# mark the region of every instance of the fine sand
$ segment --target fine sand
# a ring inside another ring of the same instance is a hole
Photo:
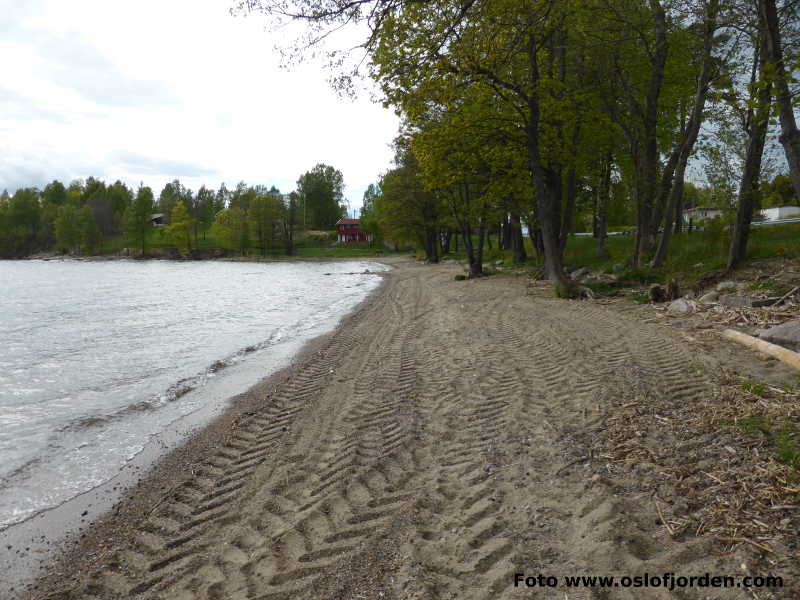
[[[668,327],[646,322],[637,311],[594,302],[555,300],[546,287],[509,274],[473,281],[453,281],[461,267],[398,260],[379,291],[331,334],[313,342],[292,366],[255,387],[213,424],[164,459],[121,503],[67,547],[61,560],[23,597],[57,599],[431,599],[554,598],[572,600],[595,598],[798,598],[798,554],[791,535],[771,530],[756,539],[728,527],[715,506],[731,504],[724,488],[708,477],[720,464],[739,465],[756,475],[760,457],[734,435],[692,425],[692,413],[721,398],[714,375],[726,356],[692,344]],[[564,575],[661,575],[666,572],[679,576],[772,574],[784,577],[784,589],[566,589]],[[514,573],[559,577],[558,588],[514,587]],[[797,527],[796,511],[781,509],[784,526]],[[734,508],[760,522],[767,518],[745,504]]]

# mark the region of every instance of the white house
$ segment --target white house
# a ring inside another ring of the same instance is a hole
[[[766,221],[773,221],[800,216],[800,207],[796,206],[783,206],[765,209],[761,209],[761,213]]]
[[[723,211],[720,209],[708,207],[697,207],[685,210],[684,209],[683,216],[684,221],[687,225],[690,221],[695,224],[700,221],[714,218],[722,215]]]

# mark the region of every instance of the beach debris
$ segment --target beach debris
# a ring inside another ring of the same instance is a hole
[[[737,294],[723,294],[719,296],[719,303],[726,307],[732,308],[753,307],[753,300],[751,297]]]

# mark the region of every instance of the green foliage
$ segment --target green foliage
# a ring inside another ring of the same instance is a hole
[[[195,221],[190,215],[183,201],[181,199],[172,210],[170,218],[170,225],[165,227],[164,231],[182,254],[187,255],[192,249],[193,234]]]
[[[66,204],[59,207],[57,216],[55,220],[55,236],[57,249],[62,253],[74,252],[78,248],[80,240],[80,232],[79,209],[71,204]]]
[[[468,279],[467,275],[463,274],[457,274],[454,276],[454,280],[459,281],[467,280]]]
[[[89,255],[93,254],[99,249],[102,242],[102,235],[96,221],[95,214],[91,206],[85,205],[78,210],[77,218],[79,231],[80,247],[82,253]]]
[[[320,229],[331,229],[339,219],[346,215],[343,198],[344,182],[342,173],[334,167],[320,163],[311,170],[301,175],[297,182],[297,191],[299,195],[300,203],[299,210],[302,217],[303,228]]]
[[[124,214],[124,228],[129,241],[137,247],[141,249],[141,254],[145,255],[147,251],[147,244],[149,233],[153,227],[152,216],[155,208],[154,203],[154,196],[152,191],[149,187],[141,186],[137,191],[136,197],[131,206],[127,208]]]
[[[217,214],[213,228],[214,234],[220,241],[224,248],[234,250],[244,256],[249,245],[249,240],[247,216],[243,209],[235,207],[224,210]]]
[[[276,194],[261,194],[251,199],[247,218],[251,233],[251,237],[261,252],[262,256],[267,256],[268,251],[271,250],[279,230],[279,219],[284,208],[282,198]]]

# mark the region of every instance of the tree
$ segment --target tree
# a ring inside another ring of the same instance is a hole
[[[342,173],[334,167],[320,163],[311,170],[301,175],[297,182],[297,191],[300,198],[303,215],[303,227],[315,229],[332,229],[337,221],[345,215],[345,209],[343,203],[343,192],[344,186]]]
[[[786,175],[777,175],[772,182],[762,184],[763,191],[762,198],[762,207],[776,207],[790,205],[800,205],[800,197],[795,193],[792,181],[790,177]]]
[[[243,209],[237,207],[233,207],[224,210],[217,214],[215,219],[214,228],[216,237],[221,241],[224,247],[230,249],[238,251],[243,257],[246,253],[246,250],[249,245],[249,240],[247,216]]]
[[[81,227],[79,211],[80,209],[72,203],[68,203],[59,207],[57,216],[54,223],[56,245],[58,250],[62,253],[70,253],[75,251],[80,245]]]
[[[197,226],[202,233],[204,240],[207,232],[212,226],[217,209],[216,204],[216,193],[204,185],[198,190],[195,201],[196,205],[196,212],[195,216],[197,220]]]
[[[415,156],[401,139],[396,144],[395,168],[390,170],[382,176],[379,186],[381,193],[373,198],[373,212],[382,232],[396,247],[410,241],[424,250],[427,261],[438,262],[438,228],[441,209],[441,205],[437,195],[426,187],[421,177],[420,166]]]
[[[282,200],[279,194],[262,193],[254,197],[250,202],[250,206],[247,217],[253,239],[261,252],[262,256],[266,257],[274,238],[280,212],[282,208]]]
[[[181,199],[174,207],[170,216],[170,225],[165,228],[167,234],[175,244],[183,256],[187,255],[192,249],[192,243],[194,227],[194,220],[190,215],[183,201]]]
[[[172,212],[176,205],[182,200],[185,190],[183,186],[177,178],[171,182],[167,183],[159,194],[158,205],[158,210],[165,215],[165,221],[170,222]]]
[[[285,201],[281,203],[281,210],[279,214],[279,225],[281,229],[284,242],[285,253],[289,256],[293,256],[295,252],[294,243],[294,233],[296,228],[297,218],[298,194],[293,191],[288,196]]]
[[[133,191],[118,179],[107,190],[107,197],[113,214],[114,224],[114,229],[113,233],[119,233],[124,227],[124,216],[125,212],[132,204],[134,197]]]
[[[95,214],[91,206],[87,204],[77,210],[77,221],[81,251],[87,255],[95,254],[100,248],[102,241],[102,235],[95,218]]]
[[[677,211],[682,204],[685,172],[689,157],[692,153],[702,124],[706,101],[714,69],[713,47],[715,34],[717,30],[718,0],[708,0],[706,5],[703,26],[703,47],[700,71],[691,114],[667,166],[662,174],[662,195],[661,204],[666,204],[666,217],[664,221],[663,232],[656,252],[651,265],[660,268],[666,259]]]
[[[126,236],[127,234],[128,241],[141,248],[141,255],[145,257],[147,250],[147,241],[149,233],[153,227],[152,215],[154,211],[154,196],[151,188],[140,185],[135,198],[130,207],[126,210],[124,219]]]
[[[213,211],[215,216],[221,211],[225,209],[229,206],[231,195],[230,191],[226,187],[225,183],[222,182],[215,196],[215,201],[213,207]]]
[[[67,191],[64,185],[59,180],[54,180],[47,185],[46,185],[41,195],[43,202],[59,206],[63,205],[66,201],[67,197]]]
[[[796,196],[800,197],[800,133],[797,126],[791,92],[789,88],[790,77],[787,71],[781,39],[780,25],[775,0],[758,0],[759,18],[765,41],[763,49],[769,64],[779,108],[779,117],[781,128],[780,142],[783,146]]]
[[[727,263],[728,270],[736,268],[746,257],[751,222],[754,210],[759,200],[759,178],[764,147],[767,133],[772,85],[768,73],[769,68],[765,34],[761,33],[757,38],[757,45],[754,49],[754,65],[758,65],[758,79],[751,87],[751,94],[746,125],[748,132],[747,149],[738,192],[738,206]]]
[[[370,246],[372,246],[373,242],[381,237],[381,231],[375,209],[376,200],[382,193],[379,184],[370,183],[364,193],[360,213],[360,226],[363,231],[368,234],[370,241]]]
[[[228,204],[229,208],[236,208],[240,209],[246,213],[249,209],[250,202],[256,195],[255,191],[243,181],[240,181],[237,185],[235,190],[232,193]]]

